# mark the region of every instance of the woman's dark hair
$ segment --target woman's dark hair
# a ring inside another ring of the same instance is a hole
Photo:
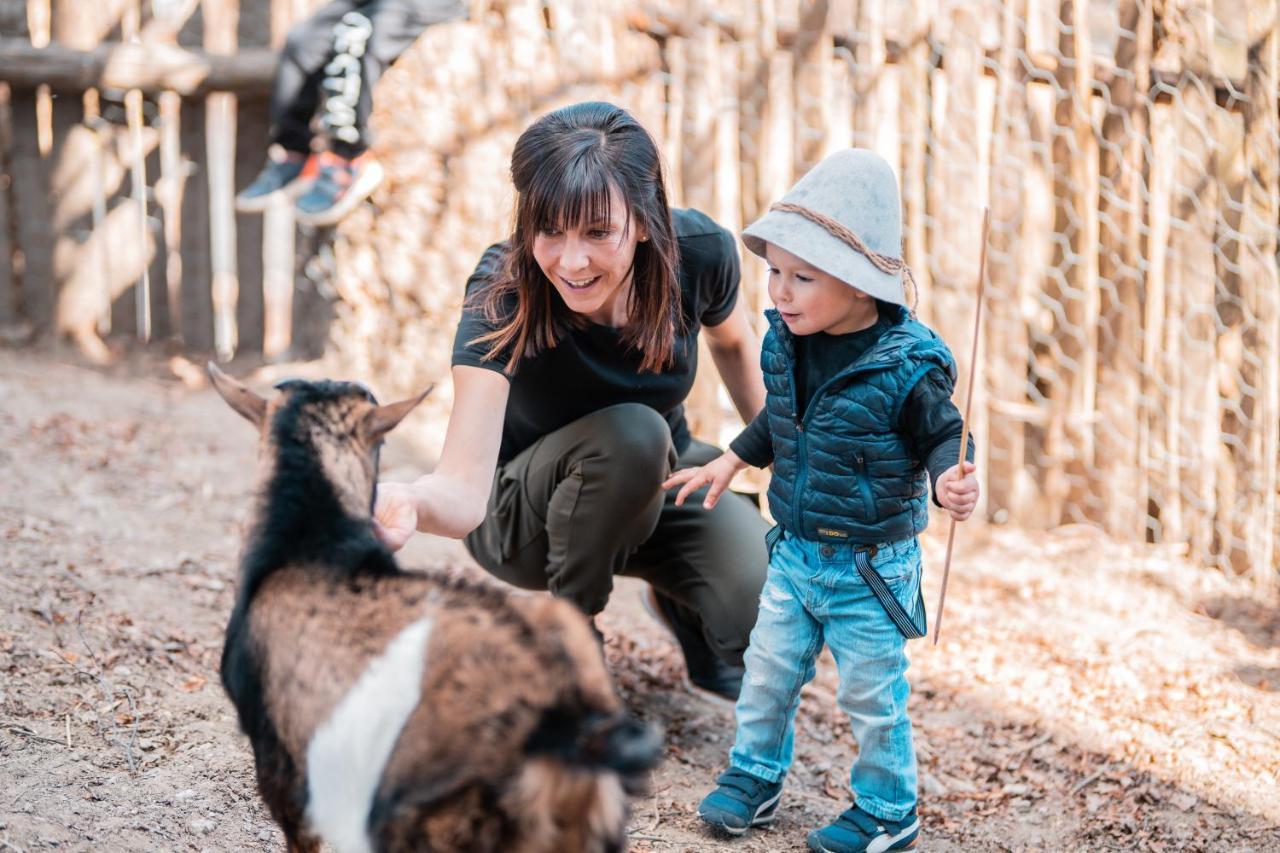
[[[514,232],[506,244],[503,262],[492,281],[478,292],[478,301],[494,329],[473,342],[492,343],[486,359],[510,351],[506,371],[512,373],[521,359],[553,347],[569,328],[587,322],[564,305],[534,259],[534,237],[542,230],[570,229],[609,218],[611,189],[619,194],[627,211],[626,229],[641,226],[648,239],[636,245],[626,326],[620,331],[623,342],[643,353],[641,371],[657,372],[672,363],[676,325],[681,317],[677,273],[678,253],[657,147],[648,132],[624,109],[602,102],[585,102],[558,109],[535,121],[516,141],[510,168],[517,196]],[[510,308],[513,292],[516,307]]]

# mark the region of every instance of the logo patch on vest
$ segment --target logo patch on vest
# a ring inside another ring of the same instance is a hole
[[[819,537],[823,538],[845,540],[849,539],[849,533],[843,530],[824,527],[818,527],[817,532]]]

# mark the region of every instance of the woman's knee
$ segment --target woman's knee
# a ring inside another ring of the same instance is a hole
[[[673,463],[674,451],[671,441],[670,427],[664,417],[655,410],[645,405],[637,403],[622,403],[599,410],[588,417],[592,419],[599,440],[619,455],[618,462],[650,465],[659,464],[665,471]]]

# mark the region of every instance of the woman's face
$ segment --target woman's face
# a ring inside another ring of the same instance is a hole
[[[569,309],[596,323],[620,327],[626,323],[626,307],[631,285],[631,273],[637,243],[646,237],[634,217],[628,218],[625,204],[616,189],[611,189],[608,220],[579,223],[573,228],[544,230],[536,234],[533,241],[533,255],[539,266]]]

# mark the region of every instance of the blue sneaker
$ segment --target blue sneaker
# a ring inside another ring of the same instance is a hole
[[[917,842],[920,826],[917,809],[913,806],[910,812],[900,821],[888,821],[877,818],[855,806],[844,812],[831,824],[821,829],[810,832],[807,838],[809,850],[819,853],[877,853],[913,848]]]
[[[736,768],[730,768],[717,779],[717,788],[701,801],[698,808],[698,815],[702,820],[721,831],[736,836],[744,834],[749,828],[768,824],[773,822],[783,787],[781,782],[771,783]]]
[[[282,152],[276,149],[269,156],[266,164],[253,182],[235,197],[236,211],[250,213],[264,211],[274,199],[281,196],[290,200],[305,190],[315,174],[312,156],[299,152]]]

